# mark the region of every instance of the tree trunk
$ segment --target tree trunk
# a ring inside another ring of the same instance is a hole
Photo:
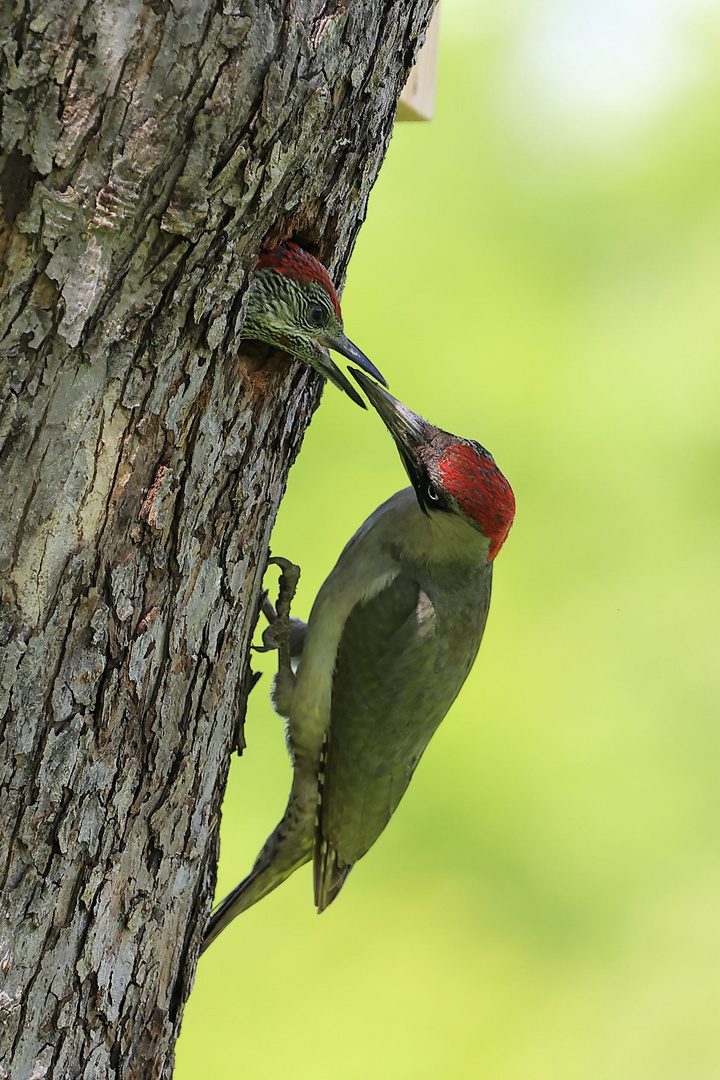
[[[0,874],[3,889],[0,928],[0,1076],[15,1080],[167,1077],[172,1073],[173,1050],[214,888],[219,814],[232,745],[238,744],[251,676],[248,659],[270,533],[289,469],[321,390],[311,369],[239,341],[248,275],[260,246],[293,235],[341,277],[390,136],[396,103],[434,0],[354,0],[353,4],[270,0],[102,0],[3,0],[2,25],[0,384]]]

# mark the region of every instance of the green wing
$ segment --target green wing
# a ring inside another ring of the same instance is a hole
[[[386,826],[405,791],[421,755],[467,677],[481,641],[490,601],[491,565],[456,589],[443,589],[441,601],[410,574],[400,574],[378,595],[354,608],[345,625],[338,652],[331,705],[331,716],[322,769],[315,849],[315,899],[320,911],[336,897],[352,864],[364,855]]]

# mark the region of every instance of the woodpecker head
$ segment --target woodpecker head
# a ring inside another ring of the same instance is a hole
[[[288,241],[260,255],[251,288],[242,336],[258,340],[276,347],[307,363],[333,382],[364,409],[365,403],[352,385],[330,358],[328,349],[333,349],[353,361],[376,380],[387,385],[382,375],[355,345],[345,336],[339,302],[326,268],[315,258],[294,242]]]
[[[430,424],[359,372],[351,368],[351,373],[363,389],[394,439],[421,508],[427,515],[442,514],[458,515],[489,540],[488,561],[492,561],[507,537],[515,516],[515,499],[509,483],[497,467],[491,454],[477,442],[458,437]]]

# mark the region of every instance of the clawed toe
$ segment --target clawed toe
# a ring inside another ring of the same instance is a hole
[[[268,560],[268,565],[278,565],[281,571],[276,612],[276,617],[282,619],[289,619],[291,604],[296,590],[300,575],[300,567],[285,558],[271,556]]]
[[[266,589],[261,596],[260,607],[269,624],[262,634],[263,646],[253,646],[254,651],[260,652],[279,651],[278,659],[279,669],[290,669],[290,646],[291,624],[298,621],[290,619],[290,609],[300,576],[300,568],[289,560],[282,557],[273,556],[268,559],[268,565],[278,565],[281,571],[278,592],[277,604],[274,608]]]

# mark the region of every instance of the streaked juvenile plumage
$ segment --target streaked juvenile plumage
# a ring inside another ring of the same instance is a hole
[[[250,290],[242,337],[255,339],[274,346],[309,364],[334,383],[364,409],[364,401],[343,373],[330,358],[328,349],[333,349],[356,363],[373,378],[386,385],[381,374],[364,355],[345,335],[339,301],[327,269],[315,258],[293,241],[288,241],[260,255]]]

